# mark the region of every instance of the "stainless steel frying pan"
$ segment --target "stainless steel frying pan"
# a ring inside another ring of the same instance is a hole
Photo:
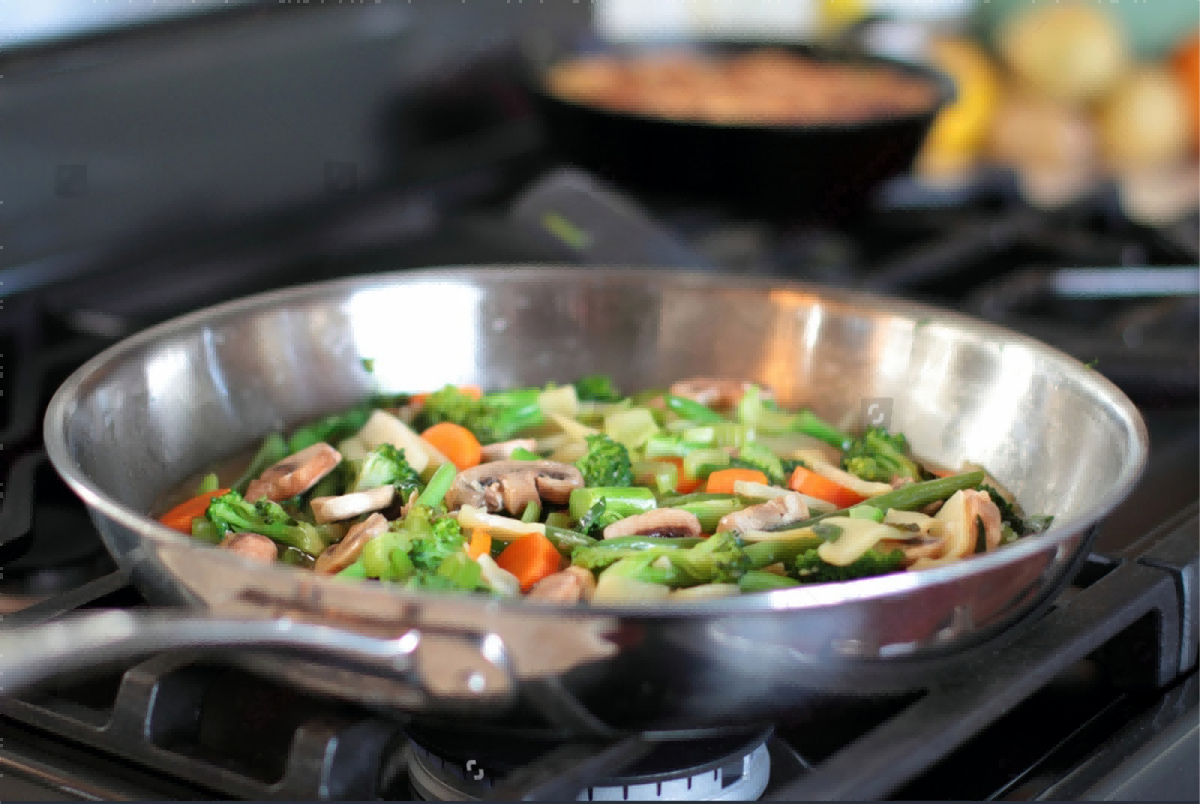
[[[1148,436],[1135,407],[1101,375],[1035,341],[970,319],[913,304],[740,277],[616,270],[482,268],[373,276],[280,291],[204,310],[150,329],[104,352],[74,373],[52,399],[45,422],[45,441],[52,464],[87,504],[111,554],[152,603],[184,607],[174,614],[100,613],[0,635],[0,676],[7,692],[62,669],[150,651],[193,648],[230,655],[320,692],[429,717],[527,718],[542,714],[561,730],[598,733],[632,729],[680,730],[772,718],[821,698],[913,689],[954,668],[956,657],[989,649],[1057,593],[1083,551],[1090,528],[1127,494],[1143,468]],[[386,390],[425,389],[453,381],[500,387],[572,378],[586,372],[609,372],[631,390],[698,374],[749,377],[772,386],[785,404],[805,404],[836,422],[849,413],[887,414],[922,456],[948,465],[981,462],[1031,510],[1056,514],[1052,530],[985,556],[926,571],[717,600],[622,608],[557,608],[526,601],[497,602],[473,597],[402,593],[378,585],[325,578],[284,566],[263,567],[173,533],[144,515],[158,497],[187,476],[252,444],[267,432],[354,404],[378,383]],[[360,358],[374,359],[374,378],[363,369]]]

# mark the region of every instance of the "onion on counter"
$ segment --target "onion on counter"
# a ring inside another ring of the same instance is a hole
[[[1109,91],[1125,71],[1129,62],[1128,48],[1122,29],[1104,10],[1083,5],[1035,6],[1007,22],[998,34],[998,48],[1008,66],[1017,77],[1037,94],[1069,103],[1094,101]]]
[[[1103,103],[1098,116],[1100,139],[1106,161],[1118,172],[1124,172],[1168,168],[1182,162],[1188,153],[1191,133],[1190,111],[1185,88],[1175,73],[1162,67],[1142,67],[1126,76]]]

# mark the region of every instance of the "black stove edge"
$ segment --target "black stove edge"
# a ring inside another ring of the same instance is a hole
[[[1197,519],[1194,505],[1192,517],[1166,537],[1153,545],[1138,558],[1139,563],[1160,569],[1172,576],[1180,602],[1180,606],[1185,615],[1181,620],[1179,672],[1186,673],[1197,667],[1200,650],[1200,620],[1196,613],[1198,608],[1197,597],[1200,580],[1200,565],[1196,558]]]
[[[1200,801],[1200,766],[1196,763],[1200,752],[1200,677],[1193,674],[1129,721],[1127,725],[1102,744],[1096,752],[1067,775],[1038,794],[1037,798],[1043,800]]]
[[[793,783],[776,792],[771,800],[880,800],[899,789],[1002,716],[1053,677],[1093,653],[1128,628],[1149,618],[1155,628],[1156,648],[1152,667],[1117,667],[1117,674],[1129,682],[1161,689],[1179,675],[1182,624],[1196,616],[1187,610],[1174,572],[1136,561],[1127,561],[1051,613],[1004,648],[1003,656],[985,657],[962,674],[972,683],[936,688],[900,714],[848,746]],[[1191,547],[1190,566],[1196,567],[1198,515],[1194,511],[1158,543]]]

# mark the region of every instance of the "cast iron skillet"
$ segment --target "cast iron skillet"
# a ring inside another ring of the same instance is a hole
[[[881,182],[909,170],[937,113],[952,100],[955,91],[949,78],[931,69],[886,58],[799,45],[774,45],[770,47],[825,61],[886,66],[926,80],[936,89],[936,102],[920,113],[881,117],[855,123],[785,126],[708,124],[618,112],[559,98],[547,91],[543,78],[550,66],[580,55],[645,53],[647,48],[590,45],[585,49],[558,42],[545,42],[526,47],[527,87],[540,114],[551,145],[562,158],[612,182],[645,193],[710,202],[752,215],[794,219],[843,220],[861,211]],[[714,42],[692,47],[706,54],[729,55],[756,49],[759,45]]]
[[[822,696],[859,696],[921,688],[977,646],[981,651],[1055,597],[1084,553],[1092,526],[1126,495],[1143,469],[1148,435],[1130,400],[1100,374],[1036,341],[963,316],[919,305],[756,278],[670,272],[539,268],[451,269],[370,276],[272,292],[200,311],[137,334],[81,366],[59,389],[46,412],[45,441],[49,459],[87,504],[111,554],[151,602],[193,609],[159,616],[127,611],[94,614],[0,635],[0,679],[8,692],[54,672],[131,654],[186,648],[241,658],[260,653],[254,666],[319,692],[418,715],[496,718],[540,709],[563,731],[686,730],[775,719]],[[169,530],[146,515],[165,490],[271,432],[356,403],[378,383],[395,392],[464,381],[496,389],[570,378],[586,372],[611,373],[624,388],[660,387],[686,375],[742,376],[771,385],[786,405],[806,404],[833,421],[850,412],[890,410],[890,424],[909,436],[918,454],[941,463],[981,462],[1028,507],[1058,517],[1050,531],[982,556],[928,570],[716,600],[608,608],[562,608],[532,601],[398,591],[375,583],[353,583],[281,565],[262,566]],[[373,377],[360,359],[374,359]]]

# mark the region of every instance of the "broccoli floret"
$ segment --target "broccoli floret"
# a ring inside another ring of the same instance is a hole
[[[891,434],[883,427],[873,427],[864,432],[859,438],[854,440],[843,456],[842,468],[862,479],[874,482],[890,483],[903,477],[916,481],[921,479],[920,467],[908,455],[908,444],[904,435],[899,433]]]
[[[404,521],[403,531],[411,535],[406,544],[406,551],[414,567],[426,570],[437,570],[443,561],[456,553],[462,552],[465,542],[465,537],[461,527],[455,519],[447,517],[431,520],[432,512],[419,506],[411,510]]]
[[[612,403],[618,402],[624,397],[618,389],[611,377],[604,375],[591,375],[582,377],[573,383],[577,397],[581,401]]]
[[[746,572],[752,568],[750,558],[746,555],[743,542],[737,535],[731,532],[718,532],[690,549],[672,553],[669,557],[674,565],[698,583],[734,583]]]
[[[768,483],[774,485],[783,485],[789,475],[785,475],[782,461],[770,450],[758,443],[752,442],[739,449],[737,455],[731,458],[730,466],[751,469],[763,472],[768,479]]]
[[[222,537],[230,533],[253,533],[266,536],[281,544],[293,547],[311,556],[319,555],[327,546],[318,528],[313,524],[296,520],[280,505],[265,498],[252,503],[247,501],[236,490],[212,499],[205,516],[215,527],[218,535]]]
[[[536,388],[485,394],[477,400],[450,384],[429,395],[414,420],[414,425],[420,431],[443,421],[449,421],[467,428],[483,443],[492,443],[511,439],[523,430],[539,424],[544,420],[537,400],[541,390]]]
[[[822,560],[817,549],[810,549],[800,554],[795,561],[796,577],[801,581],[807,583],[820,583],[850,580],[892,573],[902,570],[904,566],[904,553],[899,550],[884,553],[876,548],[871,548],[859,558],[847,566],[835,566]]]
[[[1007,526],[1007,530],[1003,530],[1002,543],[1007,544],[1021,537],[1040,533],[1046,530],[1053,521],[1054,516],[1038,514],[1026,516],[1018,503],[1009,501],[997,490],[991,485],[984,483],[977,488],[981,491],[986,492],[999,510],[1003,525]]]
[[[414,505],[403,519],[392,523],[388,531],[367,542],[361,558],[365,577],[401,582],[411,581],[418,586],[429,579],[423,577],[438,574],[448,575],[451,579],[463,577],[470,568],[448,567],[446,573],[441,573],[443,565],[459,556],[469,559],[464,551],[465,537],[458,521],[448,517],[437,517],[433,509],[422,505]],[[452,588],[474,588],[468,585]],[[430,581],[438,585],[442,581]]]
[[[737,406],[737,417],[741,423],[752,426],[764,432],[796,432],[811,436],[842,450],[847,449],[851,443],[851,439],[832,425],[822,420],[810,411],[805,410],[795,413],[789,413],[778,410],[770,400],[764,398],[760,388],[752,385],[747,388]]]
[[[1008,502],[1002,494],[991,485],[984,483],[979,486],[978,490],[987,493],[991,500],[998,508],[1003,522],[1008,524],[1019,533],[1024,533],[1024,518],[1019,506]]]
[[[785,482],[791,477],[797,467],[809,468],[801,460],[792,458],[781,459],[781,466]]]
[[[634,485],[634,474],[630,456],[627,447],[603,434],[587,437],[588,452],[576,463],[577,468],[583,473],[585,487],[629,487]]]
[[[419,412],[414,419],[414,424],[419,430],[423,430],[435,424],[446,421],[466,427],[470,418],[474,416],[479,407],[478,400],[452,385],[447,385],[442,388],[429,394],[424,401]]]
[[[348,492],[363,491],[389,485],[395,486],[402,500],[406,501],[413,491],[420,492],[423,488],[418,474],[408,462],[403,449],[390,444],[385,443],[369,453],[359,462],[347,488]]]

